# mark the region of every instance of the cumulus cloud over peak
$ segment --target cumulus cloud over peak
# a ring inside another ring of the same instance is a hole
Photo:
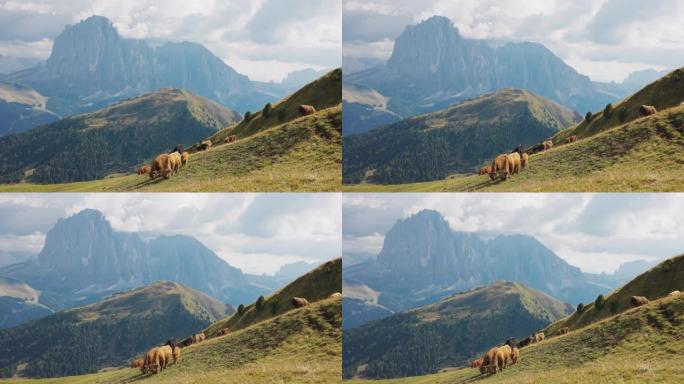
[[[123,37],[159,41],[191,41],[203,44],[227,63],[254,80],[281,80],[290,71],[306,68],[322,69],[341,66],[341,3],[335,0],[314,1],[310,0],[287,1],[273,0],[227,0],[223,1],[205,0],[117,0],[67,0],[58,2],[47,0],[0,0],[0,54],[18,57],[34,57],[45,59],[49,54],[53,40],[67,25],[76,23],[93,15],[100,15],[109,18]],[[43,42],[38,51],[34,49],[37,42]]]
[[[588,272],[613,272],[621,263],[637,259],[658,260],[684,253],[684,219],[677,213],[684,211],[684,194],[504,194],[493,193],[463,194],[356,194],[344,197],[343,210],[344,253],[377,253],[381,248],[384,235],[395,223],[425,209],[434,209],[443,215],[453,231],[478,233],[487,235],[506,234],[523,234],[533,236],[570,263]]]
[[[298,261],[321,262],[341,255],[341,194],[211,194],[197,193],[99,194],[39,194],[27,196],[0,195],[0,214],[7,219],[0,222],[0,251],[19,251],[40,252],[46,233],[61,218],[67,217],[86,209],[95,209],[102,212],[115,231],[139,233],[146,237],[179,234],[194,237],[231,264],[249,273],[274,273],[284,264]]]
[[[436,15],[448,17],[464,37],[502,41],[532,41],[542,43],[580,72],[598,81],[622,81],[630,72],[646,68],[663,69],[681,67],[684,63],[684,30],[680,26],[684,13],[684,3],[676,0],[658,0],[651,2],[631,0],[587,0],[571,1],[549,0],[404,0],[397,1],[385,0],[344,0],[343,34],[345,55],[361,57],[390,57],[392,46],[387,44],[379,46],[379,42],[394,41],[407,25],[414,24]]]

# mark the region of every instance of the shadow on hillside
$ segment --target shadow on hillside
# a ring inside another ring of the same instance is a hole
[[[147,177],[147,178],[135,184],[126,187],[125,190],[133,190],[141,188],[150,185],[154,185],[163,181],[164,181],[163,177],[159,177],[153,180],[154,179],[149,179],[149,177]]]
[[[494,181],[488,179],[484,181],[477,184],[471,185],[466,186],[457,190],[459,192],[470,192],[475,191],[491,186],[496,185],[504,181],[498,179]]]

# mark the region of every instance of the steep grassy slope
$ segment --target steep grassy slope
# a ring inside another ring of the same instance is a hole
[[[252,112],[250,118],[242,121],[238,124],[222,130],[211,136],[212,144],[222,143],[225,138],[230,135],[237,135],[240,139],[295,119],[299,116],[298,106],[303,105],[312,105],[318,110],[334,107],[341,103],[342,86],[341,85],[342,71],[338,68],[330,72],[318,79],[306,85],[294,93],[272,105],[272,109],[268,116],[264,115],[263,110]]]
[[[19,134],[0,138],[0,182],[9,183],[24,181],[43,183],[54,183],[97,179],[111,173],[132,171],[135,165],[173,147],[179,143],[189,144],[207,136],[219,129],[240,119],[238,114],[211,101],[182,90],[168,88],[121,102],[92,113],[74,116]]]
[[[243,314],[236,314],[227,319],[216,322],[206,329],[205,333],[210,337],[216,335],[220,329],[227,328],[231,331],[238,330],[293,310],[290,300],[294,297],[302,297],[312,302],[328,298],[331,294],[342,290],[342,262],[339,258],[323,264],[312,271],[302,276],[265,299],[263,308],[258,310],[255,303],[246,306]]]
[[[677,290],[684,290],[684,255],[680,255],[664,261],[653,268],[635,278],[627,284],[605,297],[605,301],[599,309],[594,303],[587,303],[582,313],[574,313],[568,317],[552,324],[545,331],[549,334],[554,334],[560,327],[568,327],[572,330],[577,329],[630,309],[630,297],[635,296],[646,296],[650,301],[664,297],[670,292]]]
[[[406,312],[396,314],[360,327],[344,331],[343,373],[345,378],[357,377],[378,378],[397,377],[433,373],[444,367],[466,364],[468,359],[496,344],[501,343],[512,336],[521,338],[566,315],[571,309],[565,304],[541,292],[510,282],[497,282],[489,286],[470,290],[450,297],[433,304]]]
[[[0,330],[0,376],[47,377],[94,372],[105,367],[125,364],[131,357],[144,351],[151,345],[162,343],[173,336],[180,337],[190,334],[233,312],[232,308],[202,293],[172,282],[158,282],[151,285],[111,296],[104,300],[84,307],[68,310],[9,329]]]
[[[217,337],[183,349],[180,363],[171,366],[160,374],[143,378],[144,382],[157,383],[302,383],[339,383],[341,366],[341,299],[326,299],[300,309],[294,310],[221,337]],[[41,380],[12,379],[0,382],[17,384],[32,383],[42,384],[81,383],[117,384],[134,382],[143,379],[138,369],[123,368],[90,375]]]
[[[233,143],[215,146],[208,150],[191,155],[190,164],[169,180],[151,180],[145,175],[113,175],[104,179],[87,182],[43,185],[24,183],[0,186],[0,191],[82,191],[226,191],[281,191],[336,191],[340,190],[342,153],[341,144],[341,106],[335,106],[266,130]]]
[[[639,106],[644,105],[653,105],[659,111],[680,105],[684,100],[684,68],[680,68],[641,89],[633,95],[614,105],[611,113],[607,114],[603,111],[597,111],[589,122],[584,120],[574,127],[560,132],[553,137],[554,143],[562,143],[569,136],[576,135],[580,138],[584,138],[639,118]]]
[[[483,162],[503,152],[508,152],[518,144],[531,145],[573,124],[579,116],[568,109],[527,91],[507,88],[493,93],[460,103],[440,111],[408,119],[361,134],[344,137],[344,165],[343,175],[345,183],[357,183],[363,181],[384,184],[434,180],[441,179],[454,172],[473,172]]]
[[[529,168],[505,182],[491,182],[487,176],[468,175],[455,175],[448,179],[427,183],[380,186],[364,184],[345,187],[346,191],[544,191],[591,191],[600,192],[623,191],[684,191],[684,175],[681,171],[684,160],[684,106],[677,106],[604,131],[571,144],[555,147],[549,151],[531,156]]]
[[[521,349],[521,363],[509,367],[502,373],[488,377],[480,376],[476,369],[462,368],[431,375],[394,380],[370,381],[353,381],[349,383],[376,383],[419,384],[436,383],[445,384],[470,383],[481,379],[488,383],[561,383],[678,383],[684,381],[684,340],[681,336],[684,332],[684,295],[673,298],[666,297],[639,308],[635,308],[559,337],[550,338],[543,342]]]

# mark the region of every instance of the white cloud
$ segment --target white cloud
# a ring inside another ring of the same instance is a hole
[[[406,24],[414,24],[434,15],[447,16],[465,37],[501,41],[530,41],[542,43],[580,72],[598,81],[622,81],[631,71],[648,68],[661,69],[680,67],[684,64],[684,30],[681,26],[684,15],[684,3],[676,0],[658,0],[651,2],[632,0],[584,0],[572,1],[550,0],[432,0],[410,1],[372,0],[366,1],[344,0],[344,21],[346,33],[343,50],[345,55],[364,57],[388,57],[385,47],[379,54],[377,45],[387,39],[394,40]],[[393,13],[387,10],[394,5]],[[376,21],[372,25],[368,20]]]
[[[667,258],[684,252],[684,218],[677,213],[684,212],[684,194],[586,194],[494,193],[460,194],[456,193],[436,193],[432,194],[356,194],[344,198],[344,252],[369,252],[377,254],[385,234],[397,219],[403,219],[424,209],[434,209],[443,215],[453,231],[476,232],[487,234],[524,234],[533,236],[568,262],[588,272],[612,272],[623,262],[639,259],[653,260]],[[369,222],[378,223],[373,227]]]
[[[81,21],[92,15],[107,16],[123,37],[155,41],[190,41],[202,43],[223,60],[254,80],[267,81],[272,80],[279,81],[290,71],[309,67],[317,69],[341,66],[341,5],[339,0],[307,1],[297,0],[193,0],[118,0],[75,0],[56,2],[45,0],[35,0],[30,2],[0,1],[0,21],[7,25],[0,33],[0,53],[17,57],[29,57],[46,59],[49,55],[53,40],[67,24]]]
[[[42,247],[45,234],[58,219],[75,214],[87,208],[100,210],[116,231],[142,233],[145,237],[179,234],[193,236],[232,265],[251,273],[273,273],[284,264],[295,261],[320,262],[340,256],[342,243],[341,194],[323,194],[177,193],[124,193],[0,195],[0,212],[6,219],[0,226],[0,250],[27,250],[37,253]]]

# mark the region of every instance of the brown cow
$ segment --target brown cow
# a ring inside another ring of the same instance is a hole
[[[516,152],[508,154],[507,153],[508,159],[508,163],[509,171],[510,175],[517,174],[520,172],[521,166],[521,156]]]
[[[181,165],[186,166],[187,166],[189,161],[190,155],[187,151],[181,154]]]
[[[545,336],[544,332],[539,332],[534,335],[534,342],[538,343],[545,340]]]
[[[219,330],[218,335],[219,336],[227,335],[229,332],[228,328],[223,328]]]
[[[212,144],[211,140],[204,140],[203,142],[202,140],[198,146],[198,150],[203,151],[209,149],[212,145]]]
[[[483,362],[480,368],[480,373],[489,373],[496,374],[499,366],[499,348],[494,347],[487,351],[483,358]]]
[[[195,335],[188,337],[182,341],[179,344],[185,347],[195,344],[196,342]]]
[[[563,327],[559,329],[556,334],[559,335],[563,335],[569,333],[569,327]]]
[[[159,154],[153,161],[151,166],[151,170],[149,173],[149,178],[154,179],[159,176],[163,176],[166,179],[168,179],[171,172],[172,171],[168,154]]]
[[[178,171],[181,166],[182,162],[182,160],[181,155],[177,152],[173,152],[173,153],[169,155],[169,164],[171,168],[171,170],[173,174],[177,174]]]
[[[503,360],[501,364],[501,369],[503,369],[507,368],[508,362],[511,359],[512,349],[510,346],[506,345],[503,346],[498,348],[501,353],[503,357]]]
[[[491,173],[491,166],[487,166],[489,165],[481,167],[479,171],[479,175],[487,175]]]
[[[547,140],[542,143],[543,145],[544,151],[551,149],[553,146],[553,141],[551,140]]]
[[[342,294],[339,292],[334,292],[336,293],[332,293],[329,297],[330,298],[336,299],[338,298],[342,298]]]
[[[310,305],[309,301],[306,299],[305,298],[293,297],[291,300],[291,304],[296,308],[301,308]]]
[[[516,347],[512,347],[511,356],[511,364],[516,364],[520,359],[520,350]]]
[[[237,136],[235,135],[230,135],[224,139],[224,143],[231,143],[237,141]]]
[[[519,343],[518,344],[518,348],[522,348],[527,346],[531,344],[533,342],[533,338],[529,336],[523,340]]]
[[[309,105],[300,105],[298,109],[299,115],[300,116],[305,116],[310,115],[316,113],[316,109],[313,106]]]
[[[197,332],[194,336],[196,344],[197,343],[203,342],[205,339],[206,338],[204,333],[202,332],[198,333]]]
[[[569,136],[571,137],[566,138],[565,143],[567,144],[572,143],[577,141],[577,136],[575,135]]]
[[[678,290],[677,290],[670,292],[668,295],[668,296],[673,297],[680,295],[682,293]]]
[[[471,368],[478,368],[482,366],[483,362],[483,358],[479,358],[477,359],[472,361],[469,366]]]
[[[140,175],[147,174],[151,171],[151,167],[149,165],[145,165],[139,168],[138,167],[137,174]]]
[[[649,301],[646,297],[640,296],[633,296],[630,298],[630,302],[631,306],[636,307],[638,307],[649,303]]]
[[[507,154],[503,154],[497,156],[492,163],[490,175],[490,179],[493,181],[498,177],[503,180],[507,180],[510,175],[509,170],[509,165],[508,163],[509,159]]]
[[[657,113],[657,109],[653,106],[649,105],[641,105],[639,108],[639,115],[643,117],[652,115],[656,113]]]
[[[159,369],[159,360],[158,347],[154,347],[146,352],[143,365],[141,366],[141,370],[142,374],[146,374],[152,372],[157,373]]]
[[[130,365],[130,368],[139,368],[143,366],[145,360],[143,359],[145,358],[139,358],[134,360],[133,360]]]
[[[177,346],[178,347],[172,348],[173,359],[173,363],[175,364],[179,362],[181,357],[181,348]]]
[[[523,153],[522,157],[521,158],[521,170],[525,169],[529,163],[529,156],[527,153]]]

